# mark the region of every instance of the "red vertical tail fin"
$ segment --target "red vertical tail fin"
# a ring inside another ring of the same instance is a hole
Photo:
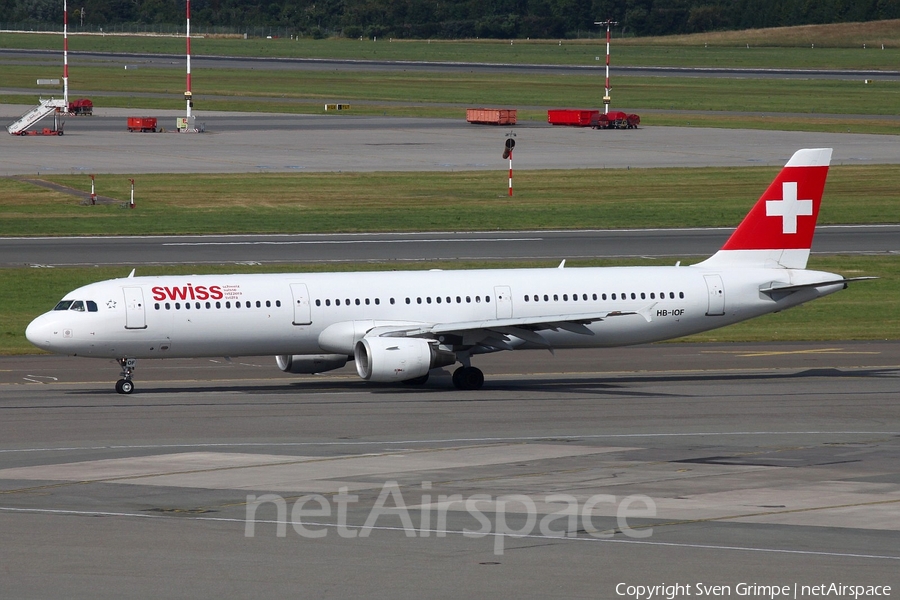
[[[788,162],[737,228],[720,251],[699,265],[711,267],[739,266],[802,269],[806,267],[814,233],[823,191],[833,149],[799,149]]]

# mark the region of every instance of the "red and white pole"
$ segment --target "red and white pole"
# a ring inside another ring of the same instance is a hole
[[[131,186],[130,208],[132,209],[135,208],[134,191],[134,179],[129,179]]]
[[[514,150],[510,149],[509,154],[509,173],[508,194],[511,198],[513,195],[513,151]]]
[[[186,115],[189,119],[191,116],[192,101],[191,80],[191,49],[190,26],[190,0],[186,0],[186,67],[187,71],[186,76],[186,90],[185,94],[186,106]]]
[[[618,22],[614,22],[610,18],[605,21],[597,21],[593,24],[598,25],[605,24],[607,29],[606,34],[606,62],[605,85],[605,93],[603,98],[604,106],[604,114],[608,114],[609,110],[611,88],[610,87],[610,77],[609,73],[610,57],[611,27],[613,25],[618,25]]]
[[[64,0],[64,70],[63,77],[64,97],[64,101],[66,105],[66,110],[68,110],[68,66],[67,55],[68,51],[67,28],[68,19],[67,4],[67,0]]]
[[[96,203],[95,184],[95,175],[91,174],[90,176],[91,180],[91,193],[90,197],[91,205],[95,205]]]
[[[611,22],[607,20],[606,52],[606,65],[605,84],[604,107],[604,114],[608,114],[609,108],[610,89],[609,76],[610,52],[610,45],[611,35],[610,28]]]

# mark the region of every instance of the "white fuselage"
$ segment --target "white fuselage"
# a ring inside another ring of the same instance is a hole
[[[562,326],[539,333],[551,348],[568,348],[621,346],[674,338],[727,325],[805,302],[842,289],[842,284],[810,288],[780,297],[759,292],[774,283],[790,285],[837,280],[835,274],[795,269],[739,268],[708,269],[698,266],[657,267],[510,269],[451,271],[376,272],[132,277],[90,284],[68,293],[63,301],[73,301],[69,308],[50,311],[31,322],[26,337],[40,347],[63,354],[115,358],[149,358],[333,353],[353,355],[353,345],[368,331],[381,326],[429,325],[540,317],[563,321],[572,316],[609,312],[604,319],[584,321],[587,329]],[[512,332],[507,339],[510,348],[547,347]],[[452,347],[465,345],[465,339],[439,340]],[[79,300],[89,310],[71,310]]]

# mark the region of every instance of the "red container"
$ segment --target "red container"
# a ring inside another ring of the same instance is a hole
[[[552,125],[561,125],[587,127],[591,126],[592,120],[599,114],[599,110],[563,109],[552,109],[548,111],[548,122]]]
[[[133,132],[137,131],[144,132],[156,132],[157,128],[157,118],[151,117],[128,117],[127,127],[128,131]]]

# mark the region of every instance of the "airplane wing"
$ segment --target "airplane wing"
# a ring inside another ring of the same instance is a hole
[[[536,317],[530,317],[424,324],[414,327],[378,327],[369,332],[367,336],[390,337],[415,337],[438,338],[444,336],[453,336],[461,338],[462,345],[467,346],[481,345],[498,349],[514,349],[510,338],[515,337],[539,346],[551,348],[551,344],[538,332],[547,330],[554,331],[562,330],[581,335],[595,335],[586,325],[595,322],[623,316],[640,315],[649,322],[650,312],[656,302],[638,311],[612,311],[559,315],[547,315]]]

